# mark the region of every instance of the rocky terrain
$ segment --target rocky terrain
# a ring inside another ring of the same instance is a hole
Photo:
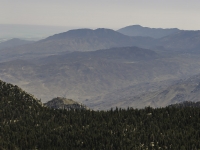
[[[125,97],[122,95],[133,95],[133,93],[140,94],[137,92],[144,92],[151,89],[151,84],[157,84],[156,87],[162,86],[163,81],[167,82],[171,80],[177,80],[181,78],[185,78],[195,73],[199,73],[199,57],[196,55],[189,55],[183,54],[164,56],[160,53],[150,50],[133,47],[125,47],[123,48],[116,48],[91,52],[76,52],[63,55],[55,55],[40,59],[30,61],[26,60],[17,60],[8,62],[0,63],[0,77],[1,79],[18,85],[27,91],[33,94],[43,102],[47,102],[55,97],[66,97],[77,101],[87,105],[92,102],[90,100],[96,99],[100,96],[100,101],[104,101],[104,106],[99,105],[102,109],[110,103],[116,102],[119,98]],[[114,96],[103,96],[118,91]],[[129,87],[135,87],[132,90],[124,91]],[[96,100],[92,103],[99,104]],[[140,88],[136,86],[140,85],[144,88]],[[145,86],[148,82],[149,86]],[[94,106],[92,109],[98,105]],[[113,100],[109,100],[113,98]]]
[[[74,101],[71,99],[64,98],[59,97],[52,99],[53,100],[46,102],[48,103],[44,103],[44,106],[55,109],[64,109],[68,110],[83,109],[85,110],[90,109],[88,107],[84,106],[84,105]]]
[[[181,103],[187,101],[197,102],[199,101],[200,93],[200,76],[199,74],[183,80],[180,80],[171,85],[156,91],[152,92],[147,92],[142,94],[136,95],[133,97],[127,97],[118,101],[122,102],[122,100],[125,104],[136,108],[141,108],[145,106],[158,107],[164,107],[171,104]]]

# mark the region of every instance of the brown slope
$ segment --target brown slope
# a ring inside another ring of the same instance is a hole
[[[128,48],[122,49],[120,54],[117,48],[118,56],[113,49],[107,50],[109,51],[104,50],[93,52],[78,52],[60,56],[52,56],[47,58],[44,62],[40,61],[36,64],[26,63],[28,66],[23,68],[19,66],[18,67],[16,62],[11,62],[9,66],[4,63],[0,66],[0,78],[8,80],[12,80],[12,83],[19,85],[29,92],[40,98],[44,102],[55,97],[67,97],[76,100],[85,104],[89,103],[93,99],[99,96],[103,96],[117,90],[120,90],[116,93],[123,97],[123,94],[132,95],[128,92],[125,92],[121,94],[120,89],[122,89],[140,84],[144,84],[147,82],[156,84],[157,82],[170,80],[173,79],[177,79],[198,73],[200,64],[199,57],[190,55],[190,57],[183,55],[164,57],[156,57],[155,52],[138,49],[133,50],[133,54]],[[132,106],[127,102],[122,104],[120,99],[116,95],[115,103],[125,107]],[[107,103],[106,99],[102,99],[105,105],[98,104],[100,108],[109,107],[114,103]],[[133,89],[136,94],[140,89]],[[139,57],[141,61],[138,61],[135,56]],[[144,58],[143,60],[141,56],[141,53]],[[152,58],[147,60],[145,58]],[[83,101],[87,99],[89,101]],[[93,105],[95,109],[97,107]]]
[[[81,99],[81,100],[89,98],[105,92],[111,91],[114,89],[131,85],[131,84],[136,82],[140,82],[140,80],[147,81],[154,76],[153,72],[151,76],[146,73],[147,66],[138,63],[144,61],[157,59],[158,55],[154,52],[150,50],[133,47],[126,47],[124,48],[114,48],[106,50],[101,50],[93,52],[78,52],[65,55],[48,57],[41,60],[37,61],[37,65],[29,63],[25,61],[15,61],[3,63],[0,64],[1,78],[11,81],[16,84],[18,83],[27,90],[40,98],[45,101],[53,98],[59,96],[68,97],[77,100]],[[141,69],[142,67],[143,71],[136,71]]]
[[[169,105],[172,104],[180,103],[186,101],[191,101],[195,102],[199,101],[200,93],[200,74],[199,74],[183,80],[178,81],[172,85],[165,88],[163,88],[157,91],[144,93],[133,97],[128,98],[130,99],[124,98],[123,101],[125,101],[130,106],[140,108],[147,106],[156,107],[164,107]]]

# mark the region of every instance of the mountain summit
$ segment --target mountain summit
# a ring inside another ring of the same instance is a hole
[[[132,25],[130,26],[129,26],[122,28],[118,30],[116,30],[120,33],[125,34],[123,35],[134,36],[141,36],[146,37],[159,38],[167,36],[171,34],[173,34],[181,30],[178,30],[180,29],[174,28],[169,29],[155,28],[143,27],[139,25]]]
[[[106,38],[116,36],[114,37],[119,37],[121,38],[126,36],[123,36],[119,33],[111,29],[101,28],[99,28],[94,30],[90,29],[79,29],[69,30],[69,31],[57,34],[56,34],[45,39],[45,40],[56,39],[74,38],[82,38],[91,37]]]

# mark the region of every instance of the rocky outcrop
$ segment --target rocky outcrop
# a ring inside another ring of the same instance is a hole
[[[90,108],[88,108],[84,105],[74,101],[72,99],[68,99],[60,97],[58,97],[53,99],[52,100],[47,102],[48,103],[44,103],[44,106],[55,109],[65,109],[69,110],[78,109],[82,109],[86,110]]]

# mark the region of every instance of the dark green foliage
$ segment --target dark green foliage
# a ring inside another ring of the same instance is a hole
[[[196,107],[200,108],[200,102],[199,102],[185,101],[180,103],[169,105],[169,107],[175,107],[179,108],[190,107],[194,107],[192,108]]]
[[[200,109],[198,108],[187,107],[183,108],[171,107],[153,109],[149,107],[140,110],[128,108],[127,110],[118,109],[107,111],[74,110],[69,111],[63,110],[55,110],[44,107],[40,104],[41,103],[16,86],[13,86],[0,81],[0,149],[74,149],[114,149],[112,150],[121,149],[158,149],[183,149],[187,149],[191,150],[200,149]]]

